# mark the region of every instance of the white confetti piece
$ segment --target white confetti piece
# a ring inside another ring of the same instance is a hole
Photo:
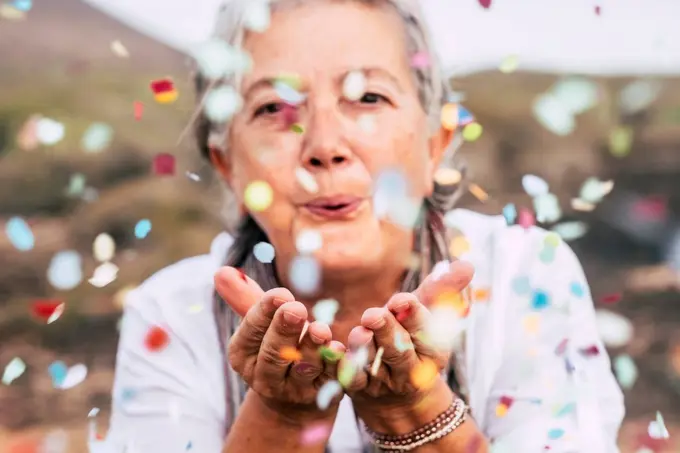
[[[310,256],[297,256],[292,260],[290,271],[290,276],[291,282],[296,291],[300,292],[302,294],[313,294],[318,288],[320,282],[321,270],[319,265],[316,259]]]
[[[366,79],[364,75],[361,71],[353,71],[348,73],[343,82],[342,92],[344,97],[348,100],[353,101],[359,100],[365,92],[366,88]]]
[[[243,106],[243,101],[239,93],[232,86],[225,86],[214,89],[207,95],[204,108],[207,118],[214,122],[219,123],[225,122],[232,118]]]
[[[284,101],[289,104],[296,105],[300,104],[305,101],[306,96],[298,91],[293,87],[285,81],[281,80],[277,80],[274,84],[274,88],[278,96]]]
[[[623,389],[629,389],[633,387],[638,377],[638,369],[633,359],[628,355],[619,355],[613,361],[613,367],[618,381]]]
[[[92,153],[100,152],[106,149],[110,144],[113,138],[113,129],[108,125],[104,123],[92,123],[85,132],[82,138],[81,143],[82,148],[87,152]]]
[[[384,347],[380,346],[376,353],[374,361],[371,367],[370,372],[371,376],[376,376],[379,370],[384,352]]]
[[[2,384],[9,385],[15,380],[23,374],[26,369],[26,365],[22,359],[15,357],[7,364],[4,370],[2,378]]]
[[[579,197],[580,199],[592,204],[596,204],[600,202],[604,196],[610,193],[614,186],[614,181],[601,181],[596,178],[591,177],[584,182],[580,190]]]
[[[65,309],[65,303],[60,303],[56,308],[47,320],[47,324],[51,324],[60,318],[63,313]]]
[[[562,212],[560,207],[558,198],[553,193],[547,193],[535,197],[533,201],[537,221],[543,223],[550,223],[558,221],[562,217]]]
[[[28,251],[34,248],[35,242],[33,233],[29,225],[20,217],[13,217],[6,223],[5,230],[11,244],[20,251]]]
[[[223,40],[219,39],[212,39],[200,44],[194,49],[192,54],[197,64],[200,73],[209,79],[219,79],[227,77],[231,75],[247,72],[252,68],[252,59],[246,52],[241,49],[233,47]]]
[[[656,439],[669,439],[670,435],[666,427],[665,422],[661,413],[657,410],[656,416],[656,420],[651,422],[648,428],[648,433],[651,438]]]
[[[130,54],[126,47],[122,44],[122,42],[118,40],[115,40],[111,42],[110,47],[111,51],[117,56],[121,58],[129,58]]]
[[[70,290],[79,285],[82,280],[82,261],[80,256],[76,251],[70,250],[57,252],[52,259],[48,268],[47,275],[49,283],[58,290]]]
[[[364,368],[368,364],[369,354],[368,348],[364,346],[359,348],[349,356],[352,365],[358,369]]]
[[[315,194],[319,191],[319,187],[315,177],[310,172],[300,166],[295,169],[295,175],[296,179],[305,191],[311,194]]]
[[[83,364],[77,364],[69,368],[64,378],[59,387],[60,389],[65,390],[75,387],[83,382],[87,376],[88,372],[87,367]]]
[[[49,118],[41,118],[37,121],[36,130],[36,135],[40,143],[47,146],[55,145],[63,139],[65,134],[65,128],[63,124]]]
[[[115,280],[119,271],[119,267],[110,262],[106,262],[99,265],[95,270],[92,277],[87,281],[92,285],[98,288],[101,288],[106,286]]]
[[[547,182],[543,179],[535,175],[527,174],[522,177],[522,186],[525,191],[529,196],[534,197],[541,195],[547,194],[549,191],[549,186]]]
[[[93,255],[97,261],[102,262],[110,261],[113,257],[115,253],[115,243],[113,239],[109,234],[105,233],[100,233],[95,239],[93,243]]]
[[[569,222],[565,222],[555,225],[551,230],[558,234],[566,241],[576,240],[581,237],[587,233],[588,229],[587,225],[583,222],[577,221],[573,221]]]
[[[566,136],[573,132],[575,125],[575,120],[573,114],[554,96],[550,94],[543,94],[536,99],[533,104],[533,112],[535,117],[543,127],[560,136]]]
[[[418,219],[421,213],[422,204],[422,200],[414,198],[404,198],[398,203],[394,203],[392,204],[388,213],[388,219],[395,224],[400,226],[406,229],[410,229],[414,228],[418,221]]]
[[[594,204],[590,203],[587,202],[578,198],[575,198],[571,200],[571,205],[572,209],[577,210],[575,211],[589,212],[594,210],[596,206]]]
[[[451,350],[459,340],[464,324],[456,308],[447,304],[442,306],[433,307],[431,311],[432,315],[425,327],[424,332],[431,345],[437,348],[445,350]]]
[[[49,432],[43,439],[38,448],[38,453],[66,453],[68,448],[69,440],[68,433],[62,429],[57,429]]]
[[[646,80],[638,80],[629,84],[620,91],[619,98],[620,107],[622,111],[627,114],[634,114],[646,109],[656,100],[660,93],[662,86],[658,81]]]
[[[270,26],[271,16],[269,1],[265,0],[250,0],[244,14],[244,25],[249,30],[261,33],[267,30]]]
[[[323,410],[327,409],[334,398],[342,393],[342,387],[338,381],[333,380],[327,382],[322,385],[317,394],[316,402],[319,409]]]
[[[152,222],[148,219],[142,219],[135,225],[134,232],[136,239],[142,239],[146,238],[152,229]]]
[[[95,417],[99,414],[100,410],[100,409],[96,407],[91,409],[87,416],[89,418]]]
[[[596,312],[596,325],[599,333],[604,344],[611,348],[616,348],[624,346],[630,342],[634,332],[634,328],[630,320],[616,313],[599,308]]]
[[[304,229],[299,232],[296,238],[296,248],[299,253],[304,255],[311,254],[321,249],[323,242],[322,236],[317,230],[309,229]]]
[[[598,90],[596,85],[588,79],[581,77],[568,77],[560,80],[551,90],[552,94],[565,109],[573,115],[578,115],[590,109],[596,105],[598,100]]]
[[[197,182],[201,181],[201,177],[196,173],[188,171],[186,171],[185,176],[195,182]]]
[[[339,308],[339,302],[334,299],[324,299],[319,301],[313,306],[312,310],[312,314],[315,320],[326,324],[331,325],[334,321],[335,316]]]
[[[254,246],[253,253],[257,260],[263,263],[270,263],[274,260],[275,256],[275,251],[274,247],[270,244],[266,242],[260,242]]]

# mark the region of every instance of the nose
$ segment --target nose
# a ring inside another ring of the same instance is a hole
[[[342,122],[337,111],[330,106],[326,107],[320,107],[314,109],[309,120],[307,129],[305,133],[301,158],[303,167],[311,172],[317,172],[323,170],[329,170],[346,165],[351,161],[352,153],[345,139],[342,126]]]

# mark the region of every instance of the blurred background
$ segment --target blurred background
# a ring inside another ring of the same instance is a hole
[[[173,1],[138,0],[145,12],[115,8],[116,2],[68,0],[1,0],[0,5],[0,227],[0,453],[45,452],[39,445],[68,445],[62,452],[87,453],[88,422],[95,422],[98,436],[106,433],[122,296],[157,270],[182,258],[207,252],[212,239],[222,228],[220,187],[189,137],[178,140],[195,109],[190,80],[190,39],[182,41],[182,24],[192,24],[190,9],[203,5],[202,21],[215,5],[198,2],[170,14]],[[460,0],[461,11],[494,19],[476,28],[471,20],[460,19],[462,40],[435,34],[440,49],[458,45],[456,52],[444,59],[460,102],[474,115],[473,127],[460,128],[464,142],[455,158],[466,163],[474,187],[461,204],[478,212],[537,217],[568,240],[583,262],[600,315],[598,321],[626,396],[627,417],[619,440],[623,452],[674,452],[680,449],[680,306],[680,227],[680,54],[665,45],[672,37],[663,26],[670,18],[651,1],[637,11],[630,9],[618,33],[609,20],[617,15],[617,3],[581,2],[579,13],[590,28],[607,27],[611,34],[590,38],[576,23],[569,30],[581,40],[575,50],[551,51],[550,39],[569,42],[568,35],[542,36],[552,30],[536,16],[512,37],[496,28],[528,17],[501,16],[511,2],[497,8],[490,0]],[[549,2],[553,16],[560,17],[561,0]],[[192,26],[207,35],[210,27],[200,21]],[[506,48],[515,40],[516,54]],[[176,100],[162,99],[154,89]],[[587,49],[601,52],[586,56]]]

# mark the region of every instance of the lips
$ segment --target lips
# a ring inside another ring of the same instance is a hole
[[[315,215],[329,219],[339,219],[347,217],[358,210],[363,200],[362,198],[348,195],[337,195],[339,196],[325,197],[320,197],[309,202],[303,205],[309,212]]]

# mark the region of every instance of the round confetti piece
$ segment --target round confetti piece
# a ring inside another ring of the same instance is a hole
[[[68,367],[64,362],[60,361],[55,361],[48,366],[48,373],[51,378],[53,387],[60,388],[67,375],[68,371]]]
[[[524,330],[528,333],[535,336],[538,332],[540,327],[540,315],[536,313],[531,313],[522,318],[522,323]]]
[[[540,261],[545,264],[548,264],[553,262],[555,258],[555,248],[546,247],[540,252],[539,257]]]
[[[48,267],[47,275],[49,283],[58,290],[70,290],[79,285],[82,280],[82,263],[80,255],[76,251],[70,250],[57,252],[52,259]]]
[[[563,429],[557,428],[555,429],[551,429],[548,433],[548,438],[552,440],[556,440],[560,438],[564,435],[565,431]]]
[[[658,81],[644,80],[638,80],[629,84],[620,91],[619,98],[619,103],[623,112],[627,114],[634,114],[642,111],[646,109],[656,100],[660,93],[662,88]]]
[[[638,377],[638,369],[633,359],[629,355],[625,354],[616,357],[613,361],[613,366],[618,382],[624,390],[628,390],[632,388]]]
[[[115,253],[115,243],[113,239],[109,234],[105,233],[100,233],[95,239],[93,245],[93,254],[96,259],[101,262],[105,262],[110,261],[113,257]]]
[[[434,180],[437,184],[442,185],[454,185],[459,183],[462,179],[462,175],[460,171],[453,168],[449,168],[444,167],[437,169],[434,176]]]
[[[429,67],[431,64],[430,55],[426,52],[418,52],[411,56],[410,64],[412,68],[423,69]]]
[[[526,295],[530,293],[531,289],[529,278],[526,276],[520,276],[513,279],[512,284],[512,288],[515,293],[519,295]]]
[[[501,63],[499,67],[500,72],[508,74],[516,71],[519,65],[519,59],[517,55],[510,55],[505,58]]]
[[[531,197],[535,197],[549,193],[549,186],[547,182],[543,179],[535,175],[527,174],[522,177],[522,186],[525,192]]]
[[[449,246],[449,252],[452,257],[456,257],[458,258],[465,254],[469,252],[471,248],[471,246],[469,242],[465,236],[458,236],[453,238]]]
[[[270,27],[271,15],[269,1],[263,0],[252,0],[248,2],[243,18],[245,27],[249,30],[260,33],[264,32]]]
[[[321,249],[323,244],[323,240],[321,234],[316,230],[308,229],[304,229],[297,234],[295,242],[297,251],[301,254],[312,254],[317,251]]]
[[[517,224],[526,230],[535,225],[535,218],[531,210],[524,208],[520,208]]]
[[[312,314],[315,320],[326,324],[330,325],[334,322],[334,318],[339,308],[339,302],[334,299],[323,299],[318,302],[313,306],[312,310]]]
[[[81,143],[82,148],[87,152],[92,153],[100,152],[106,149],[111,143],[113,136],[113,130],[109,125],[102,123],[92,123],[85,132],[82,138]]]
[[[253,247],[253,253],[256,259],[263,263],[270,263],[274,260],[275,256],[275,251],[274,247],[270,244],[266,242],[260,242]]]
[[[459,125],[459,109],[457,104],[453,103],[446,103],[442,108],[440,118],[442,127],[448,130],[452,131],[457,129]]]
[[[580,298],[584,297],[585,293],[585,289],[584,285],[579,282],[572,282],[570,285],[570,293],[575,296],[579,298]]]
[[[357,101],[364,95],[366,88],[366,79],[364,75],[361,71],[353,71],[348,73],[343,82],[342,91],[344,97],[348,100],[353,101]]]
[[[424,359],[413,368],[411,372],[411,382],[417,389],[424,390],[431,388],[435,383],[439,375],[439,371],[435,362],[427,358]]]
[[[552,231],[560,235],[564,241],[570,241],[575,240],[583,236],[587,233],[588,229],[587,225],[583,222],[577,221],[571,222],[564,222],[556,225],[552,227]]]
[[[306,295],[313,294],[318,288],[320,282],[321,270],[318,261],[314,258],[310,256],[297,256],[292,260],[290,270],[290,276],[291,282],[296,291]]]
[[[551,93],[566,110],[572,115],[578,115],[592,108],[597,104],[599,97],[597,84],[583,77],[574,76],[576,77],[565,77],[558,81],[555,86],[551,89]]]
[[[549,193],[545,194],[539,195],[533,199],[534,208],[536,215],[536,221],[543,223],[550,223],[558,221],[562,217],[562,212],[560,207],[558,198],[553,193]]]
[[[509,409],[509,407],[503,404],[497,404],[496,406],[495,413],[496,417],[501,418],[506,416]]]
[[[539,290],[534,290],[532,297],[532,308],[536,310],[540,310],[544,309],[548,307],[550,303],[550,297],[545,291]]]
[[[144,339],[144,345],[146,349],[152,352],[160,352],[168,346],[170,340],[170,336],[166,330],[159,326],[152,326],[147,332]]]
[[[15,357],[7,364],[4,370],[2,377],[2,383],[6,385],[10,385],[11,383],[22,375],[26,369],[26,364],[21,358]]]
[[[507,224],[510,225],[514,224],[514,223],[517,218],[517,211],[515,205],[511,203],[504,206],[503,211],[502,209],[502,214],[505,219]]]
[[[305,191],[311,194],[315,194],[319,192],[319,187],[315,177],[310,172],[300,166],[295,169],[295,175],[296,179]]]
[[[483,127],[478,123],[474,122],[465,126],[462,133],[464,140],[469,142],[473,142],[479,139],[483,132]]]
[[[338,381],[332,380],[333,381],[328,381],[322,385],[317,394],[316,401],[318,409],[324,410],[328,409],[333,399],[334,398],[342,393],[343,390],[342,387]]]
[[[28,12],[32,8],[33,4],[32,0],[13,0],[12,5],[15,8],[20,11],[24,12]]]
[[[270,185],[264,181],[252,181],[246,188],[244,194],[244,201],[246,206],[250,211],[259,212],[266,210],[271,204],[273,200],[273,191]]]
[[[297,362],[302,360],[302,355],[300,351],[296,348],[291,346],[283,346],[280,351],[279,354],[282,359],[293,362]]]
[[[151,231],[152,227],[152,222],[148,219],[143,219],[138,221],[134,229],[134,234],[137,239],[142,239],[146,238]]]
[[[117,277],[119,269],[116,265],[110,262],[105,262],[96,267],[93,276],[87,281],[92,285],[96,287],[100,288],[104,287],[114,281]]]
[[[5,230],[11,244],[19,251],[28,251],[34,248],[35,242],[33,233],[29,225],[21,217],[12,217],[6,222]]]
[[[63,139],[65,134],[65,128],[63,124],[49,118],[40,118],[37,123],[36,128],[36,135],[39,142],[44,145],[48,146],[55,145]]]
[[[473,300],[476,302],[487,302],[490,298],[490,288],[477,288],[479,289],[474,289],[473,294]]]
[[[113,40],[110,45],[110,48],[113,53],[120,58],[129,58],[130,55],[127,49],[122,43],[122,42],[118,40]]]
[[[478,0],[479,3],[481,7],[485,9],[489,9],[491,6],[492,0]]]
[[[547,232],[544,238],[544,244],[546,247],[550,247],[554,248],[558,247],[561,241],[561,238],[557,233]]]
[[[557,97],[551,94],[543,94],[536,99],[533,104],[533,112],[535,117],[542,126],[557,135],[562,136],[569,135],[575,128],[575,121],[573,113],[567,108],[563,104]]]
[[[609,148],[612,155],[621,158],[626,156],[631,152],[633,141],[633,135],[634,133],[632,128],[627,126],[618,126],[611,131],[609,139]]]
[[[580,199],[588,203],[595,204],[599,203],[603,197],[610,193],[614,186],[614,182],[610,180],[605,182],[598,180],[597,178],[591,177],[586,180],[580,189],[579,198]]]
[[[633,336],[634,328],[630,320],[616,313],[599,308],[596,312],[596,323],[597,329],[604,344],[612,348],[622,347],[629,343]]]
[[[222,123],[231,119],[243,107],[243,101],[239,93],[232,86],[222,86],[212,90],[206,97],[205,101],[204,110],[206,117],[210,120],[217,123]]]

